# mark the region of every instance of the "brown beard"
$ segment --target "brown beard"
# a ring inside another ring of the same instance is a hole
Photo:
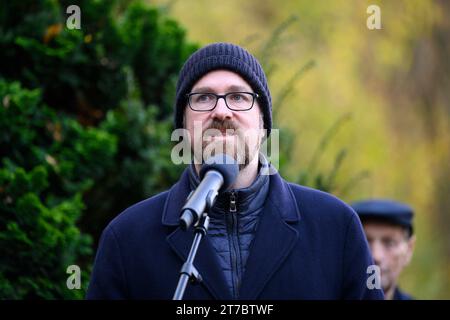
[[[238,163],[240,171],[246,167],[250,162],[250,152],[249,147],[244,138],[238,135],[238,129],[236,125],[233,121],[227,120],[220,120],[214,119],[208,127],[204,129],[204,132],[210,129],[220,130],[224,136],[226,134],[225,130],[229,130],[235,134],[236,142],[238,144],[234,144],[232,150],[227,150],[226,145],[226,140],[223,140],[222,151],[225,153],[232,151],[229,155],[233,157]],[[215,142],[205,141],[205,135],[203,135],[202,146],[202,161],[203,159],[203,152],[208,145]],[[213,148],[211,156],[214,156],[216,152],[216,148]],[[238,154],[238,152],[244,152],[243,155]],[[243,150],[241,151],[242,147],[243,144]]]
[[[235,134],[238,135],[237,138],[238,144],[243,144],[243,162],[241,155],[241,159],[237,159],[237,154],[230,154],[235,160],[239,162],[239,170],[241,171],[250,164],[254,157],[259,155],[259,148],[264,140],[264,137],[260,137],[258,143],[258,147],[254,150],[250,151],[250,147],[246,141],[245,137],[242,137],[243,132],[239,133],[238,127],[235,122],[230,120],[226,120],[222,121],[214,118],[209,126],[202,130],[202,146],[200,155],[195,152],[197,150],[192,144],[191,151],[195,159],[200,163],[204,163],[204,151],[207,146],[213,142],[209,141],[205,141],[205,134],[208,129],[213,129],[220,130],[225,135],[227,129],[234,130]],[[264,121],[263,116],[264,115],[260,114],[259,121],[259,129],[264,129]],[[222,146],[223,152],[226,152],[225,146]],[[216,150],[217,149],[213,148],[214,154]],[[235,144],[233,149],[237,148]],[[213,154],[210,156],[215,156]]]

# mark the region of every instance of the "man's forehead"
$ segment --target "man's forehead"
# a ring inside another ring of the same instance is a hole
[[[237,85],[228,85],[230,86],[225,86],[221,88],[219,88],[215,86],[204,86],[194,87],[192,91],[203,93],[204,92],[209,92],[216,93],[216,91],[224,90],[228,92],[235,91],[248,91],[252,90],[247,86]]]
[[[249,83],[238,74],[232,71],[224,70],[215,70],[207,73],[194,84],[191,91],[206,91],[211,92],[227,90],[228,91],[250,91],[251,87]]]
[[[366,233],[370,233],[369,232],[373,235],[377,234],[378,235],[383,236],[400,234],[401,236],[406,231],[404,227],[399,225],[388,223],[390,222],[378,221],[362,221],[362,223]]]

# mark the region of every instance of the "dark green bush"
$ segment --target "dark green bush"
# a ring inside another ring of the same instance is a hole
[[[0,96],[2,100],[0,111],[1,148],[0,191],[0,298],[20,298],[39,297],[44,298],[81,297],[82,291],[69,291],[65,286],[67,276],[66,269],[70,264],[82,264],[92,253],[92,241],[91,237],[81,233],[76,224],[85,207],[82,198],[83,192],[93,187],[96,178],[104,174],[111,167],[113,158],[117,150],[117,139],[114,135],[95,128],[83,128],[76,120],[58,114],[42,103],[38,88],[34,90],[23,89],[17,82],[9,83],[0,79]]]
[[[197,47],[185,41],[185,33],[176,22],[164,17],[158,9],[149,7],[138,1],[75,1],[81,9],[81,29],[69,30],[66,26],[66,9],[73,1],[48,1],[2,1],[0,7],[0,145],[0,298],[79,298],[84,296],[95,245],[101,231],[110,220],[126,207],[168,187],[177,179],[182,168],[175,167],[170,160],[170,135],[172,127],[172,100],[177,74],[184,60]],[[82,290],[68,290],[66,286],[66,267],[74,263],[81,267],[83,279]]]

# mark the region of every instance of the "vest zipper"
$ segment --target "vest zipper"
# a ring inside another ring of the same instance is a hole
[[[233,298],[236,299],[238,298],[240,277],[241,277],[240,272],[240,256],[238,238],[238,228],[237,213],[236,196],[233,191],[230,196],[230,203],[228,219],[229,223],[230,250],[232,274],[233,290]]]
[[[237,212],[236,201],[235,193],[233,191],[230,196],[230,208],[229,206],[230,210],[228,210],[232,213],[233,213]]]

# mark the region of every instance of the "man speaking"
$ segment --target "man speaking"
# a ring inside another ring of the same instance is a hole
[[[87,299],[172,299],[177,286],[180,270],[188,255],[194,236],[194,230],[180,221],[180,215],[188,197],[202,182],[201,170],[204,163],[220,149],[238,164],[237,175],[226,189],[220,190],[208,212],[209,229],[199,246],[194,263],[195,268],[202,280],[199,285],[188,285],[184,294],[184,299],[379,299],[383,299],[382,290],[368,285],[368,269],[373,263],[359,219],[351,208],[335,197],[326,193],[287,182],[274,170],[260,151],[262,142],[269,136],[272,128],[271,96],[264,71],[256,58],[242,47],[227,43],[214,43],[200,49],[185,62],[178,79],[175,104],[175,129],[185,129],[192,149],[192,162],[185,170],[177,183],[168,190],[134,205],[124,211],[109,224],[102,234],[87,295]]]

